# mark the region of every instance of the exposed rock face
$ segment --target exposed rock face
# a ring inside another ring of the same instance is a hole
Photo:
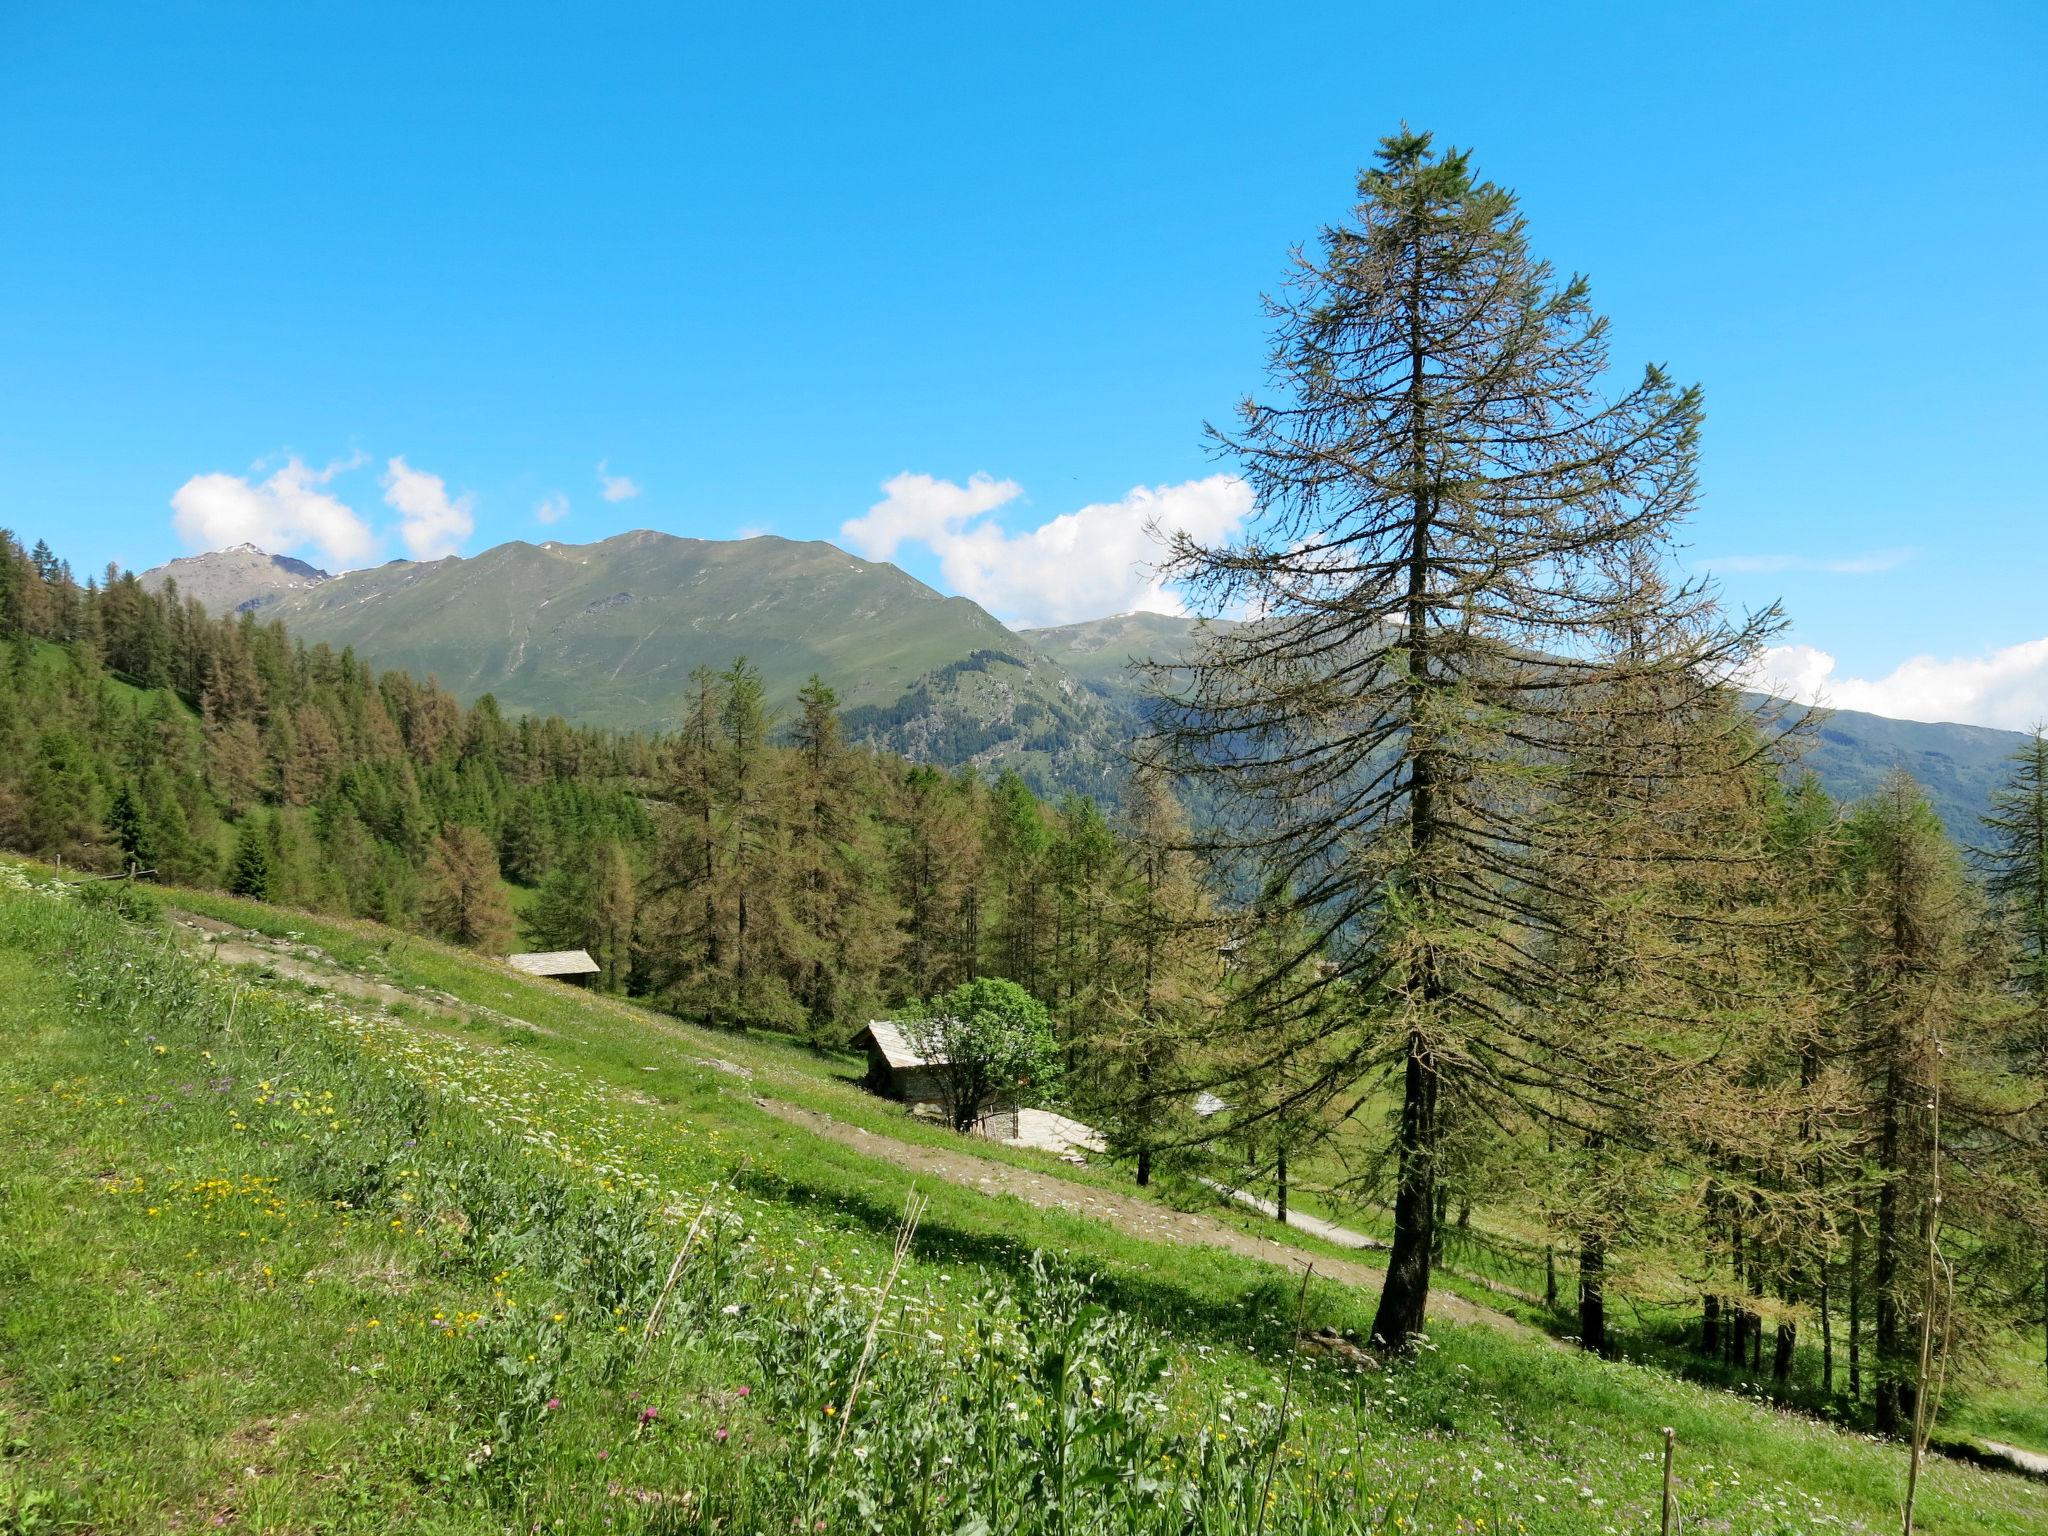
[[[326,572],[296,558],[268,553],[245,542],[222,550],[176,559],[142,574],[138,579],[152,591],[174,579],[181,595],[198,600],[209,612],[218,615],[266,608],[289,595],[334,579]]]

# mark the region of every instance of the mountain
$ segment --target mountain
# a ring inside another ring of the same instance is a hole
[[[1989,806],[1991,792],[2007,778],[2010,757],[2028,739],[2021,733],[1963,724],[1910,722],[1852,710],[1817,711],[1800,762],[1814,771],[1834,798],[1847,804],[1872,793],[1892,766],[1903,766],[1921,785],[1953,837],[1966,846],[1982,839],[1979,818]],[[1198,621],[1165,615],[1133,614],[1024,633],[1042,654],[1098,687],[1113,711],[1140,709],[1139,681],[1128,663],[1147,660],[1171,662],[1186,654],[1199,635]],[[1783,705],[1758,697],[1758,708]]]
[[[396,561],[296,593],[273,610],[298,636],[354,649],[379,665],[430,674],[467,699],[489,691],[512,712],[557,712],[586,724],[657,730],[674,724],[691,670],[747,656],[761,669],[771,704],[786,705],[813,672],[833,683],[846,705],[894,702],[923,674],[981,649],[1015,647],[1017,637],[974,603],[941,595],[891,565],[862,561],[826,543],[767,538],[709,542],[640,530],[587,545],[511,542],[470,557],[423,563]]]
[[[970,600],[943,596],[893,565],[859,559],[828,543],[771,537],[712,542],[640,530],[589,544],[511,542],[467,558],[392,563],[335,577],[247,546],[172,562],[142,578],[152,586],[168,576],[216,612],[256,606],[306,640],[350,647],[375,665],[433,675],[467,701],[491,692],[509,712],[559,713],[580,724],[658,730],[673,727],[693,667],[722,667],[743,654],[760,668],[771,705],[785,709],[813,672],[839,690],[850,738],[925,762],[1016,769],[1041,793],[1079,790],[1115,799],[1123,743],[1142,727],[1146,696],[1132,660],[1173,661],[1198,639],[1202,624],[1184,617],[1139,612],[1051,628],[1012,631]],[[2022,735],[1979,727],[1899,721],[1847,710],[1819,720],[1805,759],[1840,800],[1863,797],[1895,762],[1918,777],[1953,834],[1968,843]]]
[[[138,579],[152,591],[174,579],[181,594],[199,600],[209,611],[217,614],[256,610],[272,606],[285,597],[337,579],[328,573],[296,558],[270,554],[247,542],[221,550],[180,558],[146,572]]]

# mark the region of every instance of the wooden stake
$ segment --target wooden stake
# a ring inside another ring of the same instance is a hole
[[[1676,1511],[1674,1474],[1675,1452],[1675,1429],[1667,1426],[1663,1429],[1664,1443],[1661,1536],[1671,1536],[1675,1528]]]

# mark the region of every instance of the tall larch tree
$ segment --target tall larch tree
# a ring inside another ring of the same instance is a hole
[[[1583,713],[1574,696],[1599,683],[1606,647],[1638,594],[1612,568],[1617,550],[1665,545],[1692,505],[1701,397],[1654,368],[1610,396],[1606,322],[1593,313],[1583,278],[1562,279],[1532,253],[1513,194],[1476,176],[1468,155],[1406,130],[1385,139],[1377,163],[1361,174],[1352,219],[1327,230],[1270,308],[1274,399],[1246,401],[1236,428],[1214,433],[1256,496],[1247,534],[1217,547],[1177,534],[1169,570],[1210,613],[1255,612],[1260,621],[1217,633],[1187,664],[1158,671],[1162,757],[1184,773],[1211,778],[1232,812],[1216,840],[1224,856],[1261,866],[1339,956],[1334,978],[1383,1003],[1329,1064],[1333,1074],[1391,1070],[1401,1107],[1394,1135],[1394,1240],[1374,1333],[1397,1348],[1421,1332],[1430,1285],[1445,1100],[1477,1082],[1506,1080],[1519,1045],[1502,1026],[1536,988],[1509,899],[1533,874],[1526,814],[1532,761],[1555,751],[1562,717]]]

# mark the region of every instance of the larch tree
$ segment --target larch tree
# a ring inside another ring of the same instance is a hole
[[[510,946],[514,930],[513,917],[500,880],[496,852],[488,836],[474,827],[453,825],[438,837],[425,863],[420,908],[422,918],[435,933],[453,943],[488,951],[502,951]]]
[[[1540,767],[1603,678],[1608,646],[1640,594],[1614,573],[1617,551],[1666,545],[1692,505],[1701,397],[1655,368],[1609,395],[1607,331],[1580,277],[1561,279],[1531,252],[1513,194],[1476,176],[1466,152],[1436,152],[1428,135],[1404,131],[1385,139],[1377,164],[1361,174],[1352,219],[1328,229],[1270,308],[1274,400],[1245,402],[1237,428],[1213,434],[1253,490],[1258,510],[1240,540],[1216,547],[1176,534],[1167,570],[1205,610],[1255,619],[1217,634],[1187,663],[1158,670],[1160,759],[1213,782],[1232,812],[1214,840],[1227,857],[1260,867],[1265,885],[1287,889],[1337,963],[1334,977],[1380,1004],[1327,1059],[1331,1075],[1392,1071],[1401,1105],[1393,1136],[1394,1241],[1374,1333],[1398,1348],[1422,1331],[1436,1241],[1437,1175],[1448,1094],[1504,1091],[1530,1048],[1515,1021],[1541,981],[1524,940],[1517,895],[1541,869],[1528,812]]]
[[[857,1022],[855,1015],[877,999],[882,971],[892,957],[896,935],[877,874],[882,862],[881,848],[862,809],[862,765],[842,742],[836,693],[815,675],[800,692],[792,740],[797,770],[785,780],[789,797],[790,985],[814,1043],[842,1045]]]
[[[1135,774],[1124,806],[1121,841],[1111,841],[1106,855],[1112,866],[1102,883],[1101,950],[1076,990],[1070,1036],[1080,1046],[1077,1076],[1115,1152],[1132,1159],[1138,1186],[1149,1186],[1160,1147],[1186,1137],[1175,1128],[1193,1122],[1190,1056],[1223,1002],[1219,936],[1204,868],[1189,850],[1189,823],[1163,774],[1142,770]]]
[[[1547,853],[1542,871],[1529,882],[1533,958],[1550,972],[1525,1014],[1521,1033],[1540,1050],[1526,1054],[1512,1091],[1553,1130],[1546,1140],[1560,1175],[1550,1209],[1578,1254],[1580,1339],[1587,1350],[1608,1354],[1607,1284],[1616,1256],[1644,1257],[1692,1235],[1674,1222],[1679,1202],[1643,1201],[1642,1190],[1688,1167],[1700,1143],[1712,1086],[1727,1070],[1718,1055],[1736,1023],[1750,948],[1740,942],[1768,866],[1762,841],[1765,746],[1727,678],[1745,634],[1724,630],[1706,591],[1670,592],[1641,546],[1624,551],[1621,578],[1636,599],[1623,611],[1602,686],[1580,691],[1578,719],[1559,719],[1565,727],[1529,842]]]
[[[1875,1368],[1874,1413],[1878,1431],[1893,1434],[1913,1417],[1915,1385],[1914,1319],[1934,1299],[1925,1293],[1917,1257],[1928,1228],[1940,1218],[1929,1175],[1935,1150],[1932,1110],[1936,1094],[1960,1057],[1958,1037],[1967,1019],[1976,899],[1960,860],[1918,786],[1902,769],[1893,769],[1876,795],[1857,809],[1849,824],[1856,909],[1852,946],[1861,1033],[1858,1042],[1867,1094],[1867,1151],[1874,1208],[1870,1260]]]
[[[912,997],[927,997],[978,975],[981,850],[973,785],[960,785],[940,769],[921,764],[907,770],[899,790],[898,830],[890,862],[891,885],[901,938],[894,963],[899,992]]]
[[[2037,726],[2013,756],[2007,781],[1992,793],[1991,812],[1982,819],[1988,837],[1974,855],[2008,930],[2015,958],[2011,982],[2025,1010],[2012,1053],[2017,1070],[2033,1081],[2041,1109],[2029,1127],[2037,1171],[2037,1198],[2030,1203],[2035,1243],[2039,1251],[2037,1319],[2043,1324],[2044,1349],[2048,1349],[2048,728]]]

